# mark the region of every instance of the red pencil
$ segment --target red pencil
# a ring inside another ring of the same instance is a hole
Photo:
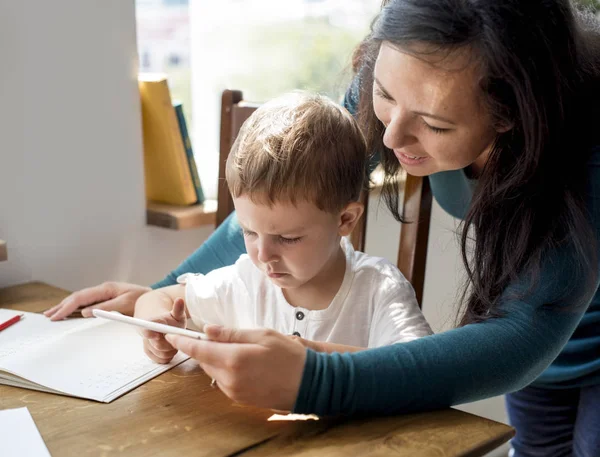
[[[0,323],[0,331],[3,330],[16,323],[24,316],[23,314],[19,314],[6,321],[2,323]]]

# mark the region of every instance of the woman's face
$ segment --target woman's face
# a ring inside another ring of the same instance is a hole
[[[386,127],[383,141],[386,147],[390,148],[408,173],[415,176],[425,176],[441,171],[454,170],[472,166],[473,172],[478,173],[484,165],[497,132],[492,126],[491,118],[483,105],[480,93],[478,67],[469,62],[469,54],[455,52],[446,57],[436,54],[415,57],[384,42],[381,46],[374,70],[373,103],[376,116]]]

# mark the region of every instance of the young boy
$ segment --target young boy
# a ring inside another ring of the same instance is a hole
[[[363,187],[368,155],[364,138],[352,116],[343,108],[323,96],[294,93],[262,105],[246,122],[233,146],[226,165],[226,175],[239,223],[243,230],[247,252],[235,264],[203,275],[187,274],[177,279],[180,284],[147,293],[138,300],[135,307],[136,317],[184,327],[189,316],[199,329],[208,323],[240,328],[266,327],[301,338],[305,345],[321,351],[352,351],[407,341],[433,333],[418,307],[412,287],[395,266],[385,260],[354,251],[347,239],[364,211],[358,197]],[[144,348],[149,357],[160,364],[167,362],[177,353],[161,334],[144,330]]]

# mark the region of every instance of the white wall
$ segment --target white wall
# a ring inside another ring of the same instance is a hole
[[[160,279],[207,238],[211,228],[177,232],[146,226],[143,181],[140,113],[136,79],[137,67],[134,0],[22,0],[18,2],[3,0],[0,16],[0,60],[3,65],[0,96],[0,238],[8,241],[9,261],[0,263],[0,287],[37,279],[69,289],[76,289],[110,279],[149,283]]]
[[[428,247],[425,284],[422,305],[424,314],[436,333],[452,328],[456,320],[458,298],[464,271],[460,255],[460,244],[456,234],[459,221],[446,213],[441,208],[434,199]],[[372,196],[368,213],[366,251],[370,254],[383,257],[396,264],[398,250],[400,226],[393,218],[378,195]],[[500,422],[508,423],[503,396],[463,405],[457,408],[459,409]],[[506,456],[509,447],[507,444],[488,455],[488,457],[499,457]]]

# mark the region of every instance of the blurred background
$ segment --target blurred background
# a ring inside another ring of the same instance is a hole
[[[306,89],[326,94],[335,99],[341,99],[351,77],[348,65],[354,47],[367,33],[371,22],[381,5],[381,0],[224,0],[218,2],[178,0],[136,0],[138,48],[140,71],[168,73],[172,95],[183,103],[195,150],[198,168],[205,193],[208,198],[216,198],[219,115],[221,93],[224,88],[243,90],[244,99],[261,102],[294,89]]]
[[[215,198],[218,142],[218,119],[220,94],[224,88],[243,90],[245,100],[265,101],[287,91],[298,89],[317,91],[338,100],[343,96],[351,75],[348,65],[353,48],[368,32],[370,23],[380,8],[382,0],[222,0],[215,2],[196,0],[136,0],[137,33],[140,71],[168,73],[173,96],[183,102],[188,124],[192,126],[191,134],[203,187],[208,198]],[[600,0],[577,0],[577,4],[595,12],[600,11]]]

